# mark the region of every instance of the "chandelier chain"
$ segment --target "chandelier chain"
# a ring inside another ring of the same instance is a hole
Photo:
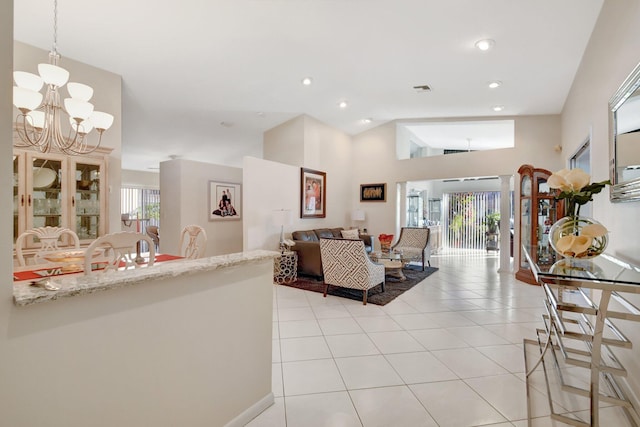
[[[52,49],[55,55],[56,53],[57,55],[57,0],[54,0],[54,11],[53,40],[53,45]]]

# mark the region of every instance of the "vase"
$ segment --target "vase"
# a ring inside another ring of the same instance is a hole
[[[592,218],[580,216],[566,216],[555,222],[551,227],[549,231],[549,242],[556,253],[565,258],[582,259],[588,259],[596,257],[604,252],[608,243],[608,233],[605,227],[600,223]]]

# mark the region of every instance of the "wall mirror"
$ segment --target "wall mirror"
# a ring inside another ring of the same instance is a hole
[[[610,118],[609,122],[611,143],[610,150],[611,155],[610,170],[612,186],[611,185],[610,199],[615,202],[630,201],[640,201],[640,64],[638,64],[609,102],[610,110]]]

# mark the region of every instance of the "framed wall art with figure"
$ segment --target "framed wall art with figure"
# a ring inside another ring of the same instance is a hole
[[[241,219],[242,214],[241,184],[225,182],[209,181],[209,221],[222,220],[234,220]]]
[[[301,187],[300,218],[322,218],[326,217],[326,173],[306,168],[301,168]]]

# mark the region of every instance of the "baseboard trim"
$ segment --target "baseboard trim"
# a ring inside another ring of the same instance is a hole
[[[274,396],[272,392],[270,393],[245,410],[231,421],[224,426],[226,427],[243,427],[269,407],[274,404]]]

